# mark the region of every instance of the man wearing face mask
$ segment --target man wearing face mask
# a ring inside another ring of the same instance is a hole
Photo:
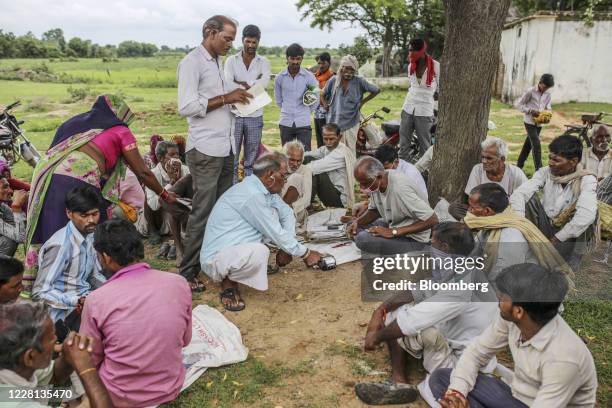
[[[355,153],[357,136],[360,122],[360,109],[369,101],[375,97],[380,93],[380,89],[376,86],[368,82],[362,77],[356,75],[359,67],[356,57],[352,55],[345,55],[340,62],[340,70],[339,74],[329,80],[325,86],[321,96],[322,105],[328,110],[327,119],[327,123],[335,123],[339,126],[343,142]],[[367,97],[363,98],[366,93],[370,93]]]
[[[81,313],[86,297],[94,290],[101,286],[106,280],[97,261],[93,243],[93,233],[100,219],[100,209],[108,206],[98,191],[88,184],[71,190],[66,197],[66,214],[70,221],[65,227],[57,231],[40,249],[38,260],[38,272],[32,291],[33,299],[45,302],[49,307],[49,314],[55,325],[58,338],[62,341],[70,331],[78,331],[81,320]]]
[[[409,41],[409,89],[402,110],[400,126],[400,158],[409,161],[410,147],[413,135],[416,131],[419,148],[419,156],[423,156],[431,145],[431,135],[430,130],[434,121],[434,101],[437,97],[440,75],[440,64],[426,53],[427,45],[425,41],[417,38]]]
[[[241,52],[227,58],[225,65],[225,75],[227,80],[233,82],[246,90],[256,85],[260,85],[266,90],[270,79],[271,69],[270,63],[266,57],[256,54],[261,36],[260,29],[254,25],[246,25],[242,32],[242,40],[243,48]],[[234,182],[238,182],[238,171],[241,147],[244,143],[244,176],[252,175],[252,166],[256,159],[262,136],[263,123],[263,108],[244,117],[236,116],[234,133],[237,149],[234,156]]]
[[[281,110],[279,124],[280,136],[282,145],[297,138],[305,147],[308,152],[311,148],[312,130],[310,124],[310,114],[318,107],[318,101],[313,104],[306,105],[304,96],[307,91],[318,91],[319,85],[312,72],[301,67],[305,51],[299,44],[294,43],[287,47],[286,51],[287,65],[275,78],[274,91],[276,103]]]
[[[226,79],[221,58],[231,49],[237,31],[237,23],[228,17],[216,15],[208,19],[203,26],[203,41],[180,62],[177,73],[178,81],[178,111],[181,116],[187,118],[189,126],[186,150],[186,160],[193,178],[194,195],[192,208],[187,225],[184,256],[179,271],[188,281],[193,291],[199,292],[203,290],[203,285],[196,279],[201,269],[199,262],[199,254],[204,233],[209,214],[215,202],[232,184],[236,146],[232,132],[234,120],[229,105],[239,102],[246,103],[252,96],[244,89]]]
[[[612,173],[612,150],[610,149],[611,135],[609,128],[603,124],[594,125],[590,139],[592,146],[591,148],[583,151],[581,162],[580,162],[583,169],[590,171],[596,175],[598,182],[600,182]]]
[[[239,283],[261,291],[268,289],[267,267],[269,248],[262,242],[266,239],[279,248],[276,257],[276,264],[282,267],[291,262],[293,256],[300,257],[309,268],[316,265],[321,258],[320,254],[307,248],[298,242],[295,235],[295,217],[292,210],[279,196],[288,176],[286,156],[280,153],[272,153],[261,156],[255,163],[253,174],[231,188],[221,197],[213,209],[203,242],[201,256],[201,262],[204,271],[213,281],[221,285],[220,300],[227,311],[239,311],[245,309],[245,303],[240,294]]]
[[[455,366],[464,348],[488,326],[492,320],[497,303],[484,301],[474,299],[471,291],[440,290],[421,302],[411,291],[400,292],[388,298],[374,311],[367,329],[364,346],[366,351],[373,351],[383,342],[388,346],[391,362],[391,378],[383,382],[370,382],[358,383],[355,387],[356,394],[364,402],[375,405],[408,403],[416,399],[417,393],[416,388],[408,382],[407,370],[409,358],[422,359],[423,367],[428,374],[439,368],[451,368]],[[434,226],[432,230],[432,258],[457,259],[469,256],[475,245],[473,235],[466,225],[456,222],[444,222]],[[461,280],[465,282],[473,282],[477,280],[474,270],[464,271],[462,275],[451,269],[441,271],[445,278],[438,275],[437,281]],[[495,365],[495,360],[483,370],[490,373]],[[426,379],[419,388],[428,383]]]
[[[361,251],[371,254],[389,255],[409,252],[423,249],[429,242],[431,228],[438,223],[437,216],[427,202],[422,199],[416,187],[405,174],[391,170],[385,170],[384,166],[377,159],[365,156],[359,159],[355,167],[355,177],[360,186],[362,193],[369,195],[369,201],[368,210],[349,225],[348,230],[349,235],[354,237],[355,243]]]
[[[323,128],[323,138],[325,145],[314,151],[308,152],[304,155],[306,166],[312,173],[312,200],[317,196],[326,207],[351,208],[354,203],[354,180],[353,171],[355,163],[355,156],[353,152],[347,145],[343,144],[339,126],[334,123],[327,123]]]
[[[574,270],[579,266],[581,258],[585,254],[590,242],[594,237],[594,224],[597,217],[596,176],[578,165],[582,154],[582,145],[579,139],[573,136],[563,135],[553,140],[549,146],[549,166],[539,169],[531,179],[521,185],[510,197],[511,206],[519,214],[525,216],[537,226],[540,230],[555,246]],[[542,188],[543,193],[541,201],[537,194]]]

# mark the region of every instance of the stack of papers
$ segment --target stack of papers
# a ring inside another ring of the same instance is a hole
[[[247,91],[254,98],[250,99],[248,104],[240,103],[236,103],[232,105],[231,110],[236,116],[244,117],[249,115],[264,107],[272,101],[272,100],[265,90],[260,84],[256,84]]]
[[[340,218],[346,214],[346,210],[342,208],[338,209],[330,209],[310,215],[308,217],[306,229],[306,234],[309,241],[328,241],[342,239],[346,239],[346,225],[341,222]]]

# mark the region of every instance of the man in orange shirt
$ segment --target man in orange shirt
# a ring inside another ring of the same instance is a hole
[[[314,75],[319,84],[319,88],[323,89],[328,81],[334,74],[330,67],[331,63],[331,55],[327,52],[323,52],[315,58],[319,67]],[[315,129],[317,142],[317,148],[318,148],[324,145],[322,134],[322,128],[326,123],[326,117],[327,111],[321,103],[315,111],[314,116]]]

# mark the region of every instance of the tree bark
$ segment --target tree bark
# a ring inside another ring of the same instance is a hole
[[[433,159],[429,177],[429,196],[433,207],[442,196],[450,202],[460,198],[472,168],[480,159],[480,143],[486,136],[493,81],[497,67],[502,28],[511,0],[444,0],[446,21],[444,49],[441,60],[439,99],[439,121],[436,132],[436,140]]]
[[[393,44],[393,33],[391,27],[387,27],[384,34],[383,43],[382,73],[382,77],[389,77],[392,75],[391,68],[391,55]]]

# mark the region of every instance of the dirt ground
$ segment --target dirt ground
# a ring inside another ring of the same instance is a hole
[[[366,407],[355,397],[354,386],[356,382],[386,379],[390,375],[386,347],[371,353],[362,352],[365,327],[378,303],[361,302],[361,265],[359,261],[341,265],[337,269],[325,272],[306,268],[301,260],[296,260],[269,279],[269,290],[263,293],[243,286],[241,291],[247,307],[239,313],[225,312],[218,302],[218,290],[213,283],[206,281],[207,290],[200,296],[194,297],[194,304],[207,304],[221,310],[227,318],[238,326],[251,356],[268,365],[281,364],[288,368],[299,368],[299,373],[282,379],[284,387],[269,387],[264,390],[265,397],[255,406],[291,407]],[[590,293],[609,290],[609,283],[602,285],[601,277],[608,274],[609,266],[595,263],[584,273],[591,278],[585,281]],[[408,370],[411,383],[416,384],[422,380],[426,374],[415,360]],[[409,407],[428,407],[420,398]],[[604,248],[603,244],[594,256],[601,259]],[[237,407],[253,406],[253,404],[231,404]]]

